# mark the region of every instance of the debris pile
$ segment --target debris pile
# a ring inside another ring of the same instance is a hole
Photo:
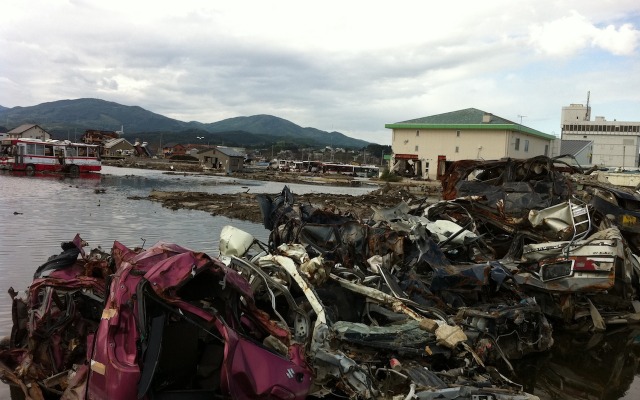
[[[267,244],[229,225],[222,230],[217,258],[162,241],[147,249],[130,249],[116,241],[110,253],[97,249],[87,254],[80,236],[63,245],[63,252],[38,268],[31,286],[24,292],[12,292],[14,325],[7,347],[0,352],[0,376],[25,398],[104,399],[172,398],[294,399],[317,398],[389,399],[536,399],[511,379],[514,360],[552,348],[554,328],[594,332],[637,321],[640,266],[637,256],[637,212],[624,207],[640,203],[639,195],[585,178],[580,170],[544,156],[527,160],[465,161],[452,165],[443,181],[443,200],[435,203],[415,199],[392,207],[373,207],[370,218],[298,201],[286,186],[278,196],[257,196],[265,227],[271,231]]]

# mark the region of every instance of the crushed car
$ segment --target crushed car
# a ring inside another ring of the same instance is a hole
[[[452,398],[531,398],[521,387],[499,372],[497,366],[501,361],[491,357],[492,349],[501,345],[488,339],[483,328],[461,326],[453,317],[478,323],[483,320],[487,327],[502,319],[515,310],[495,310],[451,316],[437,308],[424,306],[386,290],[383,277],[363,274],[340,266],[315,253],[313,258],[302,243],[281,244],[272,250],[249,235],[232,227],[225,227],[220,235],[221,260],[251,280],[257,302],[264,305],[263,309],[271,308],[270,315],[288,325],[306,344],[307,360],[314,370],[314,383],[309,395],[313,397],[343,397],[369,399],[390,399],[396,396],[425,399]],[[373,269],[380,260],[375,257],[368,265]]]
[[[353,275],[317,257],[310,258],[302,246],[293,244],[271,251],[246,233],[227,226],[220,237],[221,255],[217,258],[163,241],[147,249],[127,247],[116,240],[109,254],[99,249],[84,253],[85,242],[79,237],[63,245],[63,252],[38,268],[32,284],[26,291],[13,293],[14,328],[9,346],[0,352],[0,376],[11,385],[14,398],[34,399],[53,398],[71,399],[216,398],[251,399],[260,398],[291,399],[344,397],[368,399],[417,398],[421,399],[452,398],[536,399],[506,377],[464,332],[470,332],[437,308],[425,307],[353,279]],[[460,321],[467,319],[493,324],[500,314],[492,310],[482,310],[485,314],[459,315]],[[489,350],[494,344],[486,343],[482,349]]]
[[[527,354],[547,350],[552,344],[552,329],[536,302],[521,291],[510,272],[498,262],[452,264],[445,252],[429,234],[425,227],[430,225],[426,218],[407,214],[408,206],[385,210],[377,210],[379,218],[374,218],[369,223],[358,221],[348,214],[340,215],[305,204],[296,204],[293,196],[286,187],[277,198],[261,197],[261,207],[265,214],[265,224],[272,227],[269,245],[272,252],[289,243],[299,244],[309,253],[309,257],[322,257],[324,265],[333,265],[334,277],[359,282],[358,290],[370,289],[382,291],[404,304],[428,314],[433,312],[444,320],[456,316],[472,333],[476,347],[491,341],[491,351],[481,352],[493,360],[523,357]],[[456,236],[463,242],[476,243],[478,238],[473,234]],[[440,244],[455,243],[454,231]],[[322,295],[334,297],[339,290],[333,289]],[[528,335],[511,335],[519,329]],[[351,305],[348,310],[353,310],[353,300],[343,300]],[[491,338],[502,338],[504,346]]]
[[[599,182],[588,175],[581,168],[564,163],[557,158],[540,156],[524,160],[505,159],[496,161],[466,160],[453,163],[443,178],[443,197],[465,209],[472,218],[476,229],[474,233],[483,238],[489,252],[507,268],[525,291],[536,298],[546,315],[554,319],[557,326],[602,330],[609,324],[634,323],[639,319],[638,292],[640,288],[640,269],[637,256],[636,204],[640,204],[640,196],[632,191]],[[447,218],[458,218],[459,214],[445,213]]]
[[[203,253],[195,252],[174,244],[159,243],[147,249],[130,249],[116,241],[110,254],[99,253],[97,259],[81,251],[82,241],[77,237],[68,247],[75,246],[76,260],[67,249],[58,257],[67,260],[39,268],[33,283],[26,292],[13,296],[14,325],[9,348],[0,352],[0,377],[11,386],[16,398],[34,399],[51,398],[77,399],[206,398],[254,399],[262,397],[294,399],[305,399],[312,383],[312,372],[305,359],[301,344],[293,341],[291,331],[273,321],[255,305],[250,284],[234,270]]]

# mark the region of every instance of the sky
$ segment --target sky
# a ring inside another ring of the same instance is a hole
[[[216,122],[227,118],[264,114],[283,118],[302,126],[338,132],[379,144],[391,144],[391,131],[383,125],[473,107],[559,137],[561,108],[573,103],[586,104],[588,92],[592,118],[603,115],[607,120],[640,121],[640,2],[636,0],[478,0],[437,2],[424,0],[369,1],[241,0],[194,1],[99,0],[3,0],[0,9],[0,106],[30,106],[63,99],[96,98],[142,108],[183,121]]]

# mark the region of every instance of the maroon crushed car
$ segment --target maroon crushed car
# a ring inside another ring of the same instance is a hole
[[[11,385],[14,398],[114,399],[165,398],[177,399],[254,398],[305,399],[311,384],[312,372],[307,366],[301,346],[290,339],[290,330],[273,322],[266,313],[255,307],[250,284],[240,274],[206,255],[173,244],[159,243],[148,249],[130,249],[115,241],[111,254],[96,252],[85,255],[79,236],[73,241],[62,245],[65,251],[39,268],[34,281],[26,293],[14,293],[14,328],[8,348],[1,352],[0,376]]]

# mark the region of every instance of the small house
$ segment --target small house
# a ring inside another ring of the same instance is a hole
[[[205,168],[217,169],[226,172],[234,172],[241,171],[244,166],[245,155],[229,147],[215,146],[215,147],[204,149],[197,153],[198,158]]]
[[[33,139],[46,140],[51,139],[51,135],[43,128],[36,124],[23,124],[12,130],[8,132],[8,137],[17,139],[20,138],[29,138]]]
[[[123,138],[116,139],[112,139],[108,141],[104,144],[103,155],[106,156],[118,157],[123,156],[130,156],[135,154],[135,150],[134,146],[130,142]]]

